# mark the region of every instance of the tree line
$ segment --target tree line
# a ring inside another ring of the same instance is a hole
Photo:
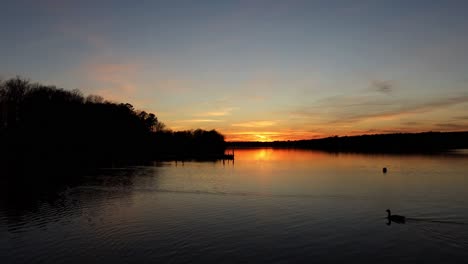
[[[171,131],[152,113],[138,110],[128,103],[118,103],[109,101],[98,95],[92,95],[84,96],[80,90],[67,90],[53,86],[49,86],[37,83],[33,83],[26,79],[16,77],[0,82],[0,143],[2,147],[0,153],[1,159],[18,160],[50,159],[64,162],[68,161],[79,162],[96,162],[114,160],[127,160],[182,157],[186,158],[211,157],[224,154],[225,145],[224,136],[215,130],[207,131],[201,129],[185,131]]]
[[[233,142],[229,143],[229,147],[237,147],[241,148],[256,147],[292,148],[305,149],[310,149],[334,152],[358,152],[381,153],[430,153],[443,152],[455,149],[468,149],[468,132],[424,132],[422,133],[401,133],[383,134],[350,136],[344,136],[340,137],[336,136],[318,139],[290,141],[260,142]]]

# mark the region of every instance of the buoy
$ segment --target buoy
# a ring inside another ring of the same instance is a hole
[[[383,173],[387,173],[387,168],[385,167],[382,169]]]

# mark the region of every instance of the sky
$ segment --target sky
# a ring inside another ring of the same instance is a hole
[[[305,0],[169,1],[118,1],[18,0],[3,3],[0,18],[0,78],[5,79],[19,75],[33,81],[69,89],[79,89],[85,94],[98,94],[109,100],[130,103],[136,108],[154,113],[169,128],[174,130],[197,129],[215,129],[224,134],[229,141],[263,141],[309,139],[329,136],[405,132],[468,130],[468,1],[390,0],[323,1]]]

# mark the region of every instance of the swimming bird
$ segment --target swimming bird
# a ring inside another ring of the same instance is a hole
[[[405,223],[406,219],[406,217],[405,216],[397,215],[392,215],[390,209],[387,209],[386,211],[388,214],[387,218],[389,221],[390,223],[390,221],[398,223]]]

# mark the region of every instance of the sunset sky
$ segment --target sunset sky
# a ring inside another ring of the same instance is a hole
[[[394,132],[453,131],[468,130],[468,1],[387,0],[337,1],[292,0],[198,1],[69,1],[65,0],[31,1],[2,2],[0,20],[0,78],[5,79],[19,75],[35,81],[69,89],[78,88],[86,94],[98,94],[115,101],[132,103],[136,108],[152,112],[172,130],[196,128],[215,129],[226,135],[226,140],[257,140],[262,141],[303,139],[328,136]]]

